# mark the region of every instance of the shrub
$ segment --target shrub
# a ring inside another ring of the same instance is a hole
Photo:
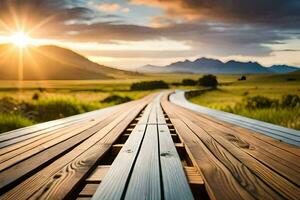
[[[204,75],[203,77],[199,78],[198,83],[201,86],[209,87],[213,87],[213,88],[217,87],[218,83],[216,76],[209,74],[211,75]]]
[[[19,115],[11,114],[6,114],[0,113],[0,132],[5,132],[20,128],[28,126],[33,125],[33,122],[30,120],[26,118]]]
[[[183,79],[182,81],[182,85],[185,86],[195,86],[197,83],[197,81],[190,79]]]
[[[249,93],[250,92],[246,91],[242,94],[245,96],[249,95]]]
[[[2,97],[4,98],[0,99],[0,113],[12,113],[18,110],[19,108],[18,103],[17,101],[10,97]]]
[[[294,108],[295,107],[300,106],[300,97],[297,95],[287,94],[289,95],[285,95],[282,97],[281,104],[282,107]]]
[[[143,82],[134,83],[132,84],[130,89],[133,90],[144,90],[161,89],[168,89],[169,87],[169,86],[166,82],[162,81],[141,81]]]
[[[102,103],[110,103],[115,102],[113,103],[119,104],[131,101],[132,100],[131,98],[126,96],[124,97],[117,95],[111,95],[100,101]]]
[[[247,97],[247,98],[243,100],[242,105],[243,103],[245,108],[250,110],[251,109],[261,109],[265,108],[278,107],[279,103],[279,101],[274,99],[272,99],[262,96],[258,95],[258,96],[251,97]]]
[[[242,75],[244,76],[240,76],[242,77],[238,79],[238,81],[242,81],[246,80],[246,76]]]
[[[183,84],[180,82],[172,82],[171,85],[175,86],[179,86]]]
[[[38,100],[39,98],[39,94],[38,93],[34,93],[32,97],[32,100]]]

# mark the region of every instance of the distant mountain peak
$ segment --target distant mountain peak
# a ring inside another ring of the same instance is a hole
[[[243,61],[230,60],[225,63],[217,59],[204,57],[202,57],[193,61],[187,60],[175,62],[163,67],[159,67],[151,65],[151,67],[144,66],[138,69],[138,71],[145,72],[178,72],[197,73],[201,73],[224,74],[252,74],[273,73],[288,73],[293,71],[300,70],[297,68],[285,65],[279,65],[270,67],[270,68],[266,67],[255,61],[241,62]]]

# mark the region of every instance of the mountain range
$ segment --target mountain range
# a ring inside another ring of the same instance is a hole
[[[142,67],[137,68],[136,71],[140,72],[149,73],[171,73],[175,72],[194,73],[200,73],[223,74],[260,74],[281,73],[288,73],[300,70],[300,68],[291,66],[283,65],[274,65],[270,67],[266,67],[256,62],[242,62],[231,60],[227,62],[223,62],[219,60],[202,57],[193,61],[188,60],[176,62],[166,66],[162,66],[146,65]]]
[[[7,44],[0,45],[0,79],[5,80],[17,80],[20,67],[23,66],[23,80],[71,80],[94,79],[108,79],[124,77],[135,74],[132,72],[124,71],[97,64],[89,60],[83,56],[71,50],[55,46],[46,46],[34,47],[32,46],[27,48],[22,51],[13,45]]]

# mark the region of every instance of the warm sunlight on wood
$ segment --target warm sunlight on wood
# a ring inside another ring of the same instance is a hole
[[[26,33],[22,32],[17,32],[13,34],[10,38],[10,42],[14,44],[18,47],[20,48],[24,48],[30,44],[30,40],[31,40],[29,36]]]

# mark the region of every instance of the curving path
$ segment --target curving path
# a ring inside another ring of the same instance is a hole
[[[212,109],[192,103],[188,101],[185,97],[185,91],[179,90],[169,96],[171,102],[173,103],[200,113],[208,115],[220,120],[234,124],[263,134],[284,142],[295,145],[299,147],[300,145],[300,131],[295,130],[268,123],[233,114],[217,110]]]

